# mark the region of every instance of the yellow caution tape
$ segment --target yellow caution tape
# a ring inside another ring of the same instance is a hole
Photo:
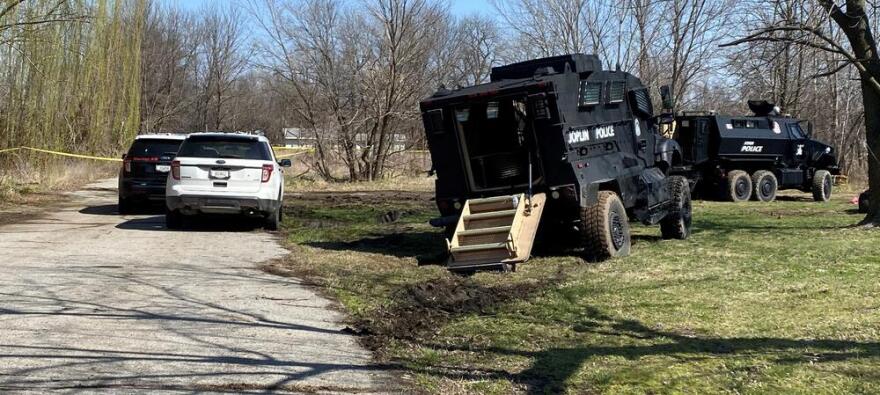
[[[299,152],[295,152],[282,154],[278,154],[275,156],[281,158],[288,157],[293,157],[312,152],[310,151],[303,151]]]
[[[118,162],[122,162],[122,159],[118,158],[101,157],[88,155],[76,154],[42,149],[31,147],[19,147],[0,150],[0,153],[4,153],[9,152],[20,150],[27,150],[61,156],[77,158],[94,160],[109,161]]]
[[[308,147],[294,147],[276,146],[271,147],[275,150],[292,150],[307,151],[309,152],[314,151],[314,148]]]

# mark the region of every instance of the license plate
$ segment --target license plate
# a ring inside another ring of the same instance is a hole
[[[210,173],[211,178],[220,179],[227,179],[230,177],[229,172],[229,170],[211,170]]]
[[[159,172],[166,173],[170,171],[171,170],[170,165],[156,165],[156,171]]]

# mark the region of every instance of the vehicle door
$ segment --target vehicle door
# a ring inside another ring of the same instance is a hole
[[[791,156],[791,165],[797,165],[806,164],[809,160],[812,154],[810,145],[807,137],[800,125],[796,122],[791,122],[786,125],[789,135],[789,147],[788,149]]]

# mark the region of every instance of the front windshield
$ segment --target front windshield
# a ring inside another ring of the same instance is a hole
[[[792,138],[795,139],[801,140],[802,139],[806,139],[806,137],[801,128],[799,124],[791,124],[789,125],[789,129],[791,132]]]

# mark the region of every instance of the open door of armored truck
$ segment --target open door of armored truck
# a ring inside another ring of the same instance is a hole
[[[470,271],[480,269],[509,269],[529,258],[545,203],[544,193],[535,194],[532,189],[543,181],[543,169],[535,138],[535,133],[527,95],[511,95],[470,102],[454,108],[456,130],[461,146],[462,159],[470,191],[486,197],[469,200],[465,203],[455,231],[449,241],[449,269],[455,271]]]

